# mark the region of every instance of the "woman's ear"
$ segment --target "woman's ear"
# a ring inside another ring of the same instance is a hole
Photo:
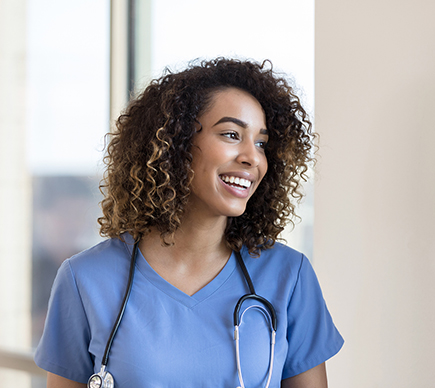
[[[203,128],[201,123],[195,118],[195,129],[197,133],[201,131],[202,131]]]

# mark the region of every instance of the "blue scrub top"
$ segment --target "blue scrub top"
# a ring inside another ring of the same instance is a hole
[[[112,346],[107,368],[114,376],[116,388],[129,387],[234,387],[239,385],[236,366],[233,317],[234,307],[240,297],[250,292],[234,253],[220,273],[209,284],[190,297],[169,283],[157,274],[138,250],[133,287],[124,316]],[[86,383],[91,374],[99,371],[106,344],[120,307],[127,283],[133,240],[130,235],[124,235],[125,243],[119,239],[109,239],[65,261],[59,270],[52,289],[44,332],[35,356],[36,365],[50,372],[78,382]],[[271,302],[276,310],[278,321],[274,363],[271,387],[280,387],[281,380],[302,373],[325,361],[339,351],[344,342],[334,325],[326,306],[315,274],[308,260],[298,252],[277,242],[273,248],[262,252],[260,258],[252,258],[244,247],[241,253],[258,294]],[[270,354],[270,326],[267,318],[259,309],[249,309],[243,317],[240,329],[241,365],[246,386],[262,386],[267,378]],[[258,301],[246,301],[241,311]]]

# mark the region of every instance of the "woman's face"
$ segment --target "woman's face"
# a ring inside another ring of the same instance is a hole
[[[194,135],[192,151],[193,158],[192,167],[194,174],[189,202],[190,210],[205,215],[214,216],[236,217],[241,215],[245,210],[248,201],[259,185],[267,170],[267,160],[265,154],[265,147],[268,141],[268,137],[264,112],[260,104],[253,96],[246,92],[235,88],[230,88],[214,93],[210,107],[197,118],[203,128]]]

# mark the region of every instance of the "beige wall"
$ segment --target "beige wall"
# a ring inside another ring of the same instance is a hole
[[[316,1],[315,95],[316,127],[321,136],[319,172],[316,181],[314,262],[333,316],[346,340],[344,350],[328,364],[331,388],[403,388],[435,386],[435,109],[435,3],[431,0],[398,1],[378,0],[354,1],[342,0]]]
[[[110,120],[111,126],[118,117],[120,112],[124,109],[128,98],[128,79],[127,75],[128,71],[128,36],[127,29],[128,13],[127,2],[124,0],[111,0],[110,46]]]
[[[0,347],[13,350],[26,349],[30,346],[30,298],[31,250],[30,243],[31,227],[30,223],[31,211],[31,186],[25,163],[25,137],[26,85],[26,30],[25,26],[26,0],[0,0]],[[30,383],[29,377],[19,372],[0,370],[0,387],[27,387]]]

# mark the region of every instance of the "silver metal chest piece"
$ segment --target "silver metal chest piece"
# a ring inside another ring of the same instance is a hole
[[[114,388],[114,381],[113,377],[110,373],[105,371],[105,366],[102,366],[100,372],[92,375],[89,379],[87,385],[88,388]]]

